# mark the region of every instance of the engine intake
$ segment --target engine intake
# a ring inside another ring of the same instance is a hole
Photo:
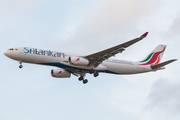
[[[52,69],[51,71],[51,75],[52,77],[61,78],[70,78],[71,75],[72,74],[62,69]]]
[[[69,57],[69,63],[75,65],[85,66],[89,65],[89,61],[87,59],[79,57]]]

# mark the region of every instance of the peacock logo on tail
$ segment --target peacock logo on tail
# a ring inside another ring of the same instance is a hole
[[[166,47],[164,47],[162,51],[157,52],[153,52],[148,55],[144,60],[140,61],[140,63],[144,63],[139,65],[147,65],[154,64],[155,65],[159,63],[161,58],[161,53],[163,53],[164,52]]]

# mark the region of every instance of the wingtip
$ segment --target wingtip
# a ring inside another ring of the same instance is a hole
[[[177,61],[179,59],[172,59],[173,61]]]
[[[148,32],[147,32],[142,35],[140,36],[144,38],[148,35]]]

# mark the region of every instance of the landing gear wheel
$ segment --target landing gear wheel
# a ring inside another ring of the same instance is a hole
[[[89,72],[90,74],[94,73],[94,70],[92,68]]]
[[[84,82],[83,83],[85,84],[89,81],[86,79],[82,81]]]
[[[21,69],[23,66],[24,65],[20,65],[19,68]]]
[[[94,72],[94,77],[96,77],[100,74],[98,72]]]
[[[80,82],[82,79],[83,81],[83,77],[82,76],[78,78]]]

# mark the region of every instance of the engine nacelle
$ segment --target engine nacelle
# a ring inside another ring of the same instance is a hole
[[[70,78],[71,75],[72,74],[62,69],[52,69],[51,71],[51,75],[52,77],[61,78]]]
[[[85,66],[89,65],[89,61],[87,59],[79,57],[69,57],[69,63],[75,65]]]

